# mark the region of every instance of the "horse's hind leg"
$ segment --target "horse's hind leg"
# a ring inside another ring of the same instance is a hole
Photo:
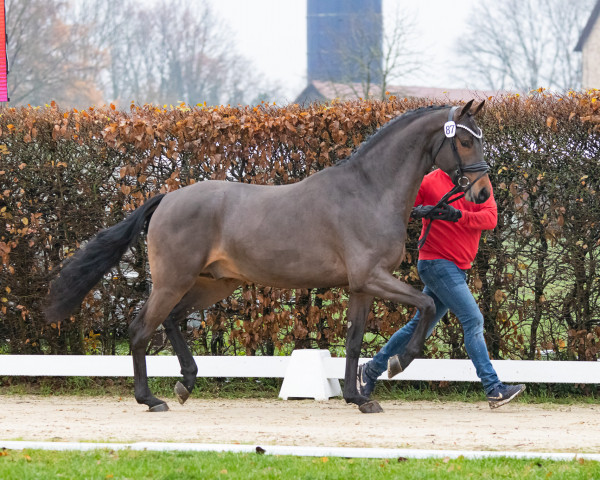
[[[182,378],[175,386],[174,391],[178,401],[182,404],[188,399],[194,387],[198,369],[193,357],[180,329],[180,322],[193,312],[209,307],[218,301],[229,296],[240,284],[239,280],[229,279],[216,280],[204,277],[199,277],[193,286],[171,312],[163,324],[168,338],[171,343],[180,363]]]
[[[181,405],[187,400],[194,387],[198,369],[191,352],[184,338],[180,329],[180,322],[188,316],[191,310],[185,309],[180,309],[178,304],[163,324],[168,338],[178,358],[181,369],[182,379],[175,384],[174,392]]]
[[[132,352],[134,371],[134,388],[136,401],[149,407],[150,411],[165,411],[169,409],[165,402],[153,396],[149,388],[145,356],[147,346],[151,336],[156,329],[165,319],[189,287],[176,288],[171,285],[162,288],[155,286],[149,298],[138,315],[131,323],[129,327],[129,333]]]

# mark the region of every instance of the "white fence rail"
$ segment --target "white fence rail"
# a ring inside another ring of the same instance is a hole
[[[344,378],[345,358],[332,358],[327,350],[296,350],[290,357],[238,356],[194,356],[199,369],[198,377],[223,377],[284,378],[280,394],[281,398],[300,397],[322,399],[340,394],[339,380]],[[129,377],[134,375],[131,356],[23,355],[0,355],[0,376],[88,376]],[[600,384],[600,362],[556,361],[524,361],[498,360],[492,362],[501,380],[506,382]],[[479,381],[471,360],[418,359],[413,361],[407,370],[396,376],[392,380],[455,381]],[[148,375],[158,377],[178,377],[180,368],[176,356],[147,356]],[[379,379],[387,379],[386,372]],[[365,363],[369,359],[360,359]]]
[[[0,376],[46,376],[133,377],[133,365],[131,356],[62,355],[0,355]],[[196,356],[194,358],[199,368],[198,376],[207,377],[284,377],[287,366],[291,357],[260,357]],[[148,375],[156,377],[180,377],[180,367],[176,356],[159,356],[146,356]]]

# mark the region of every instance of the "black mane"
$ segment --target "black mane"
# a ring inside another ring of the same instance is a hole
[[[362,154],[367,150],[383,136],[390,129],[396,125],[401,127],[409,123],[425,114],[450,107],[447,105],[431,105],[426,107],[419,107],[419,108],[407,111],[391,120],[379,128],[355,149],[348,157],[338,160],[335,164],[336,166],[345,164],[353,160],[358,154]]]

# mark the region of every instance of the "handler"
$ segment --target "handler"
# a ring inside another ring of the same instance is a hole
[[[466,282],[466,270],[470,269],[477,252],[482,231],[495,228],[497,221],[497,207],[492,191],[488,200],[481,204],[469,202],[462,198],[454,202],[456,208],[445,203],[442,207],[434,208],[440,198],[454,186],[450,177],[440,168],[425,176],[418,192],[411,218],[423,218],[418,267],[419,276],[425,285],[423,292],[434,300],[436,311],[435,318],[427,333],[427,337],[449,309],[457,316],[463,328],[466,350],[476,369],[477,374],[483,385],[490,407],[496,408],[511,401],[525,390],[525,385],[506,385],[500,381],[491,363],[483,335],[483,316]],[[372,360],[358,367],[357,386],[360,394],[368,398],[374,389],[376,379],[388,368],[389,378],[398,373],[396,356],[404,350],[421,318],[418,311],[410,322],[394,334]],[[429,234],[425,233],[431,223]]]

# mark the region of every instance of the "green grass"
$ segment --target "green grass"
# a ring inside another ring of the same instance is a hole
[[[6,450],[0,453],[0,477],[4,480],[21,480],[59,478],[72,479],[178,479],[344,479],[495,479],[592,479],[600,477],[600,463],[592,461],[576,461],[520,460],[501,458],[476,460],[456,459],[359,459],[274,456],[250,454],[188,452],[154,452],[97,450],[86,452],[70,452],[35,450]]]
[[[69,395],[92,396],[133,396],[133,378],[74,377],[0,377],[0,395]],[[431,401],[451,401],[474,402],[485,401],[481,384],[464,382],[394,382],[382,381],[377,384],[373,397],[378,400]],[[257,379],[241,378],[198,378],[193,394],[193,398],[226,398],[230,399],[249,398],[278,398],[282,380],[266,378]],[[529,403],[577,404],[600,404],[600,394],[596,385],[542,384],[528,384],[527,389],[519,401]],[[149,384],[152,391],[158,396],[168,401],[174,399],[173,388],[177,378],[150,378]]]
[[[133,396],[134,383],[133,378],[75,377],[0,377],[0,394],[7,395],[47,395],[116,396]],[[192,395],[197,398],[277,398],[281,385],[282,379],[262,378],[258,379],[242,378],[198,378]],[[174,398],[173,388],[178,378],[149,378],[149,386],[156,395],[167,398]]]

